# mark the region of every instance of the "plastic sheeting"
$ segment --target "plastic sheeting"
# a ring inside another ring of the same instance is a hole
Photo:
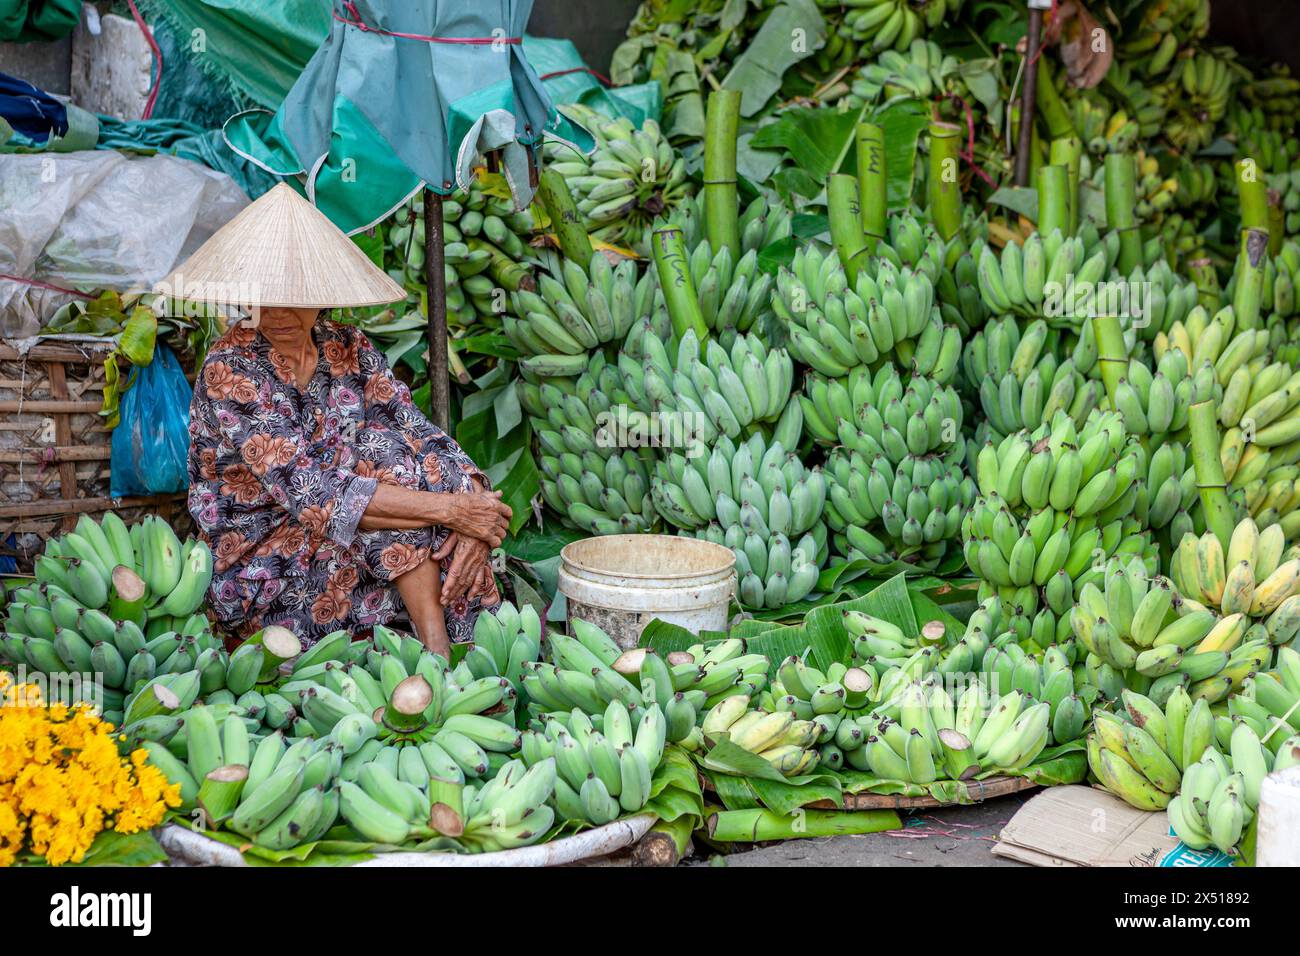
[[[71,297],[42,285],[68,289],[148,290],[245,206],[249,200],[231,178],[195,163],[164,155],[139,157],[108,150],[61,154],[9,155],[0,164],[0,275],[19,278],[0,278],[0,337],[18,339],[36,335],[44,319]]]

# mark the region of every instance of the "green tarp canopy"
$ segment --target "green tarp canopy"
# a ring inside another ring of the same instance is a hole
[[[467,186],[475,165],[484,155],[495,154],[520,208],[532,200],[541,139],[553,136],[585,152],[594,146],[589,134],[558,113],[522,50],[522,38],[533,0],[335,0],[330,32],[274,114],[261,108],[235,115],[225,126],[225,139],[234,151],[276,176],[299,180],[308,198],[345,232],[356,233],[383,219],[424,185],[443,195]]]

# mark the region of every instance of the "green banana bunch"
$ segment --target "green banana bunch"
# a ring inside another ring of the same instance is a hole
[[[870,458],[882,453],[895,465],[908,455],[945,454],[959,461],[966,446],[961,434],[962,412],[960,400],[952,388],[921,376],[911,377],[905,384],[896,367],[885,362],[874,373],[864,365],[855,366],[844,379],[826,379],[813,372],[805,381],[804,395],[799,396],[806,431],[814,440],[829,445],[840,443]]]
[[[1197,305],[1188,312],[1185,319],[1175,321],[1156,334],[1152,346],[1153,356],[1158,363],[1168,350],[1180,350],[1188,361],[1188,366],[1194,373],[1207,363],[1213,366],[1218,384],[1227,391],[1235,374],[1245,366],[1254,375],[1268,366],[1269,332],[1264,328],[1236,330],[1235,315],[1232,306],[1225,306],[1211,318],[1203,306]],[[1283,402],[1281,410],[1274,413],[1274,418],[1291,407]],[[1271,376],[1265,382],[1281,388]],[[1274,419],[1269,417],[1263,424],[1271,424]]]
[[[462,189],[444,199],[442,210],[445,248],[448,322],[452,328],[497,327],[510,302],[506,295],[533,282],[526,262],[533,256],[528,244],[535,227],[529,210],[517,211],[502,178],[481,172],[471,183],[468,191]],[[397,210],[384,233],[384,264],[391,277],[407,289],[419,289],[425,286],[425,227],[422,198],[418,195]]]
[[[1165,136],[1178,150],[1194,153],[1205,147],[1213,138],[1216,124],[1224,117],[1239,75],[1222,51],[1199,50],[1193,56],[1176,60],[1165,86],[1169,91],[1170,108],[1163,130]]]
[[[1118,45],[1116,60],[1131,63],[1142,70],[1148,80],[1162,75],[1169,70],[1179,49],[1190,42],[1202,38],[1208,33],[1210,17],[1210,0],[1167,0],[1167,2],[1148,5],[1140,21],[1131,35],[1127,33]]]
[[[1288,343],[1295,323],[1285,321],[1300,312],[1296,302],[1296,282],[1300,277],[1300,245],[1293,237],[1284,241],[1278,255],[1266,257],[1264,261],[1264,279],[1260,303],[1261,311],[1268,313],[1266,327],[1270,333],[1270,347],[1275,351],[1281,345]],[[1238,273],[1235,269],[1223,291],[1226,300],[1231,302],[1236,293]],[[1300,189],[1296,189],[1295,204],[1300,210]]]
[[[864,64],[852,81],[847,103],[852,107],[876,102],[882,98],[892,100],[897,97],[930,101],[938,95],[948,93],[957,85],[959,62],[954,56],[944,54],[938,44],[919,38],[912,40],[904,53],[894,49],[883,50],[875,59]]]
[[[1091,155],[1102,156],[1108,153],[1128,153],[1132,151],[1140,135],[1141,125],[1136,119],[1130,118],[1125,108],[1121,107],[1112,109],[1111,103],[1099,96],[1081,96],[1073,99],[1069,105],[1071,117],[1076,133]],[[1081,165],[1081,178],[1096,182],[1094,175],[1084,175]]]
[[[1218,181],[1213,163],[1181,156],[1175,169],[1175,178],[1177,185],[1175,196],[1178,206],[1185,209],[1203,208],[1214,203],[1217,195]]]
[[[1150,811],[1165,809],[1184,784],[1184,774],[1200,762],[1207,750],[1211,750],[1214,738],[1214,718],[1206,701],[1193,699],[1183,688],[1175,688],[1163,707],[1149,697],[1127,690],[1123,691],[1112,712],[1096,711],[1093,716],[1093,730],[1088,739],[1088,759],[1090,768],[1103,787],[1137,808]]]
[[[1138,124],[1139,134],[1143,140],[1150,140],[1159,135],[1168,111],[1168,95],[1159,87],[1153,87],[1146,78],[1134,75],[1141,64],[1131,64],[1117,57],[1112,63],[1103,80],[1101,87],[1105,94],[1124,110],[1130,118]]]
[[[750,708],[751,700],[747,694],[737,694],[720,701],[703,716],[701,728],[706,742],[724,738],[735,745],[757,755],[786,777],[799,777],[816,768],[820,756],[815,744],[822,728],[814,721],[797,719],[791,710],[770,712]],[[696,758],[706,768],[723,772],[731,772],[729,763],[715,763],[706,752]]]
[[[1207,609],[1228,619],[1242,614],[1247,625],[1261,625],[1271,641],[1279,643],[1289,640],[1295,629],[1291,621],[1300,608],[1300,588],[1300,560],[1285,558],[1286,536],[1284,525],[1272,524],[1261,531],[1254,520],[1247,517],[1235,526],[1226,553],[1214,533],[1184,535],[1171,559],[1171,579],[1188,606]]]
[[[519,363],[524,373],[539,377],[578,376],[587,366],[589,353],[609,343],[622,343],[637,320],[652,313],[655,286],[648,273],[637,280],[635,263],[627,258],[613,268],[603,254],[593,255],[586,269],[567,259],[557,260],[557,277],[542,273],[537,277],[536,292],[522,287],[512,293],[511,300],[517,319],[509,315],[502,320],[505,333],[524,356]]]
[[[432,829],[455,838],[459,844],[472,852],[494,852],[532,845],[545,837],[556,821],[553,805],[559,780],[556,759],[547,759],[527,764],[522,759],[513,759],[503,765],[493,778],[479,787],[470,784],[444,783],[430,780],[430,797],[436,792],[439,799],[431,808]]]
[[[737,262],[729,249],[724,247],[715,253],[706,238],[692,246],[688,262],[704,321],[723,346],[730,347],[738,334],[766,328],[771,314],[772,277],[758,270],[758,252],[752,249],[744,253]],[[657,270],[650,269],[647,274],[654,277],[656,295],[654,307],[667,310],[657,279]]]
[[[843,616],[843,624],[851,644],[853,666],[869,668],[873,676],[878,676],[882,666],[887,669],[902,666],[918,652],[942,639],[932,638],[930,633],[923,628],[917,635],[908,635],[894,624],[861,611],[847,611]],[[879,700],[878,691],[873,691],[873,699]]]
[[[598,351],[588,357],[578,378],[547,378],[540,385],[524,380],[518,383],[519,400],[539,441],[542,497],[566,524],[598,534],[633,533],[652,529],[657,519],[649,498],[651,443],[659,433],[649,415],[639,410],[625,390],[621,371]]]
[[[1285,236],[1292,237],[1300,233],[1300,169],[1294,168],[1297,160],[1293,157],[1290,161],[1293,167],[1289,171],[1277,173],[1269,179],[1269,187],[1278,194],[1277,205],[1281,208],[1283,216],[1282,222]],[[1294,254],[1286,260],[1293,281],[1296,273]],[[1300,153],[1299,148],[1294,155]]]
[[[758,334],[735,334],[728,348],[712,337],[702,344],[691,329],[679,339],[674,356],[670,356],[659,337],[647,334],[631,337],[619,359],[630,394],[647,414],[666,410],[677,413],[705,445],[723,436],[734,440],[751,431],[756,423],[772,426],[773,439],[796,448],[802,429],[802,407],[791,399],[794,363],[785,349],[768,349]]]
[[[883,779],[925,785],[941,779],[968,780],[983,772],[1015,773],[1024,770],[1038,758],[1052,737],[1050,702],[1035,702],[1017,689],[998,694],[973,674],[955,699],[934,675],[920,680],[905,675],[894,681],[889,705],[853,722],[861,734],[861,747],[844,751],[845,764]],[[836,736],[849,745],[855,736],[852,727]]]
[[[1187,445],[1178,441],[1157,444],[1149,455],[1144,455],[1143,467],[1139,469],[1140,490],[1135,507],[1135,514],[1140,522],[1151,528],[1159,543],[1162,560],[1172,554],[1177,543],[1185,534],[1194,530],[1193,512],[1199,516],[1199,495],[1189,458]]]
[[[351,640],[347,631],[332,632],[294,661],[286,681],[264,697],[268,713],[276,696],[289,704],[293,715],[288,725],[297,733],[326,737],[341,726],[361,725],[369,737],[400,747],[421,745],[430,739],[477,755],[480,750],[508,752],[517,745],[514,718],[522,677],[505,678],[496,663],[495,648],[474,649],[452,670],[442,656],[429,653],[416,638],[379,626],[374,629],[374,643]],[[520,669],[539,654],[540,642],[530,636],[541,627],[526,620],[529,615],[506,611],[506,623],[519,626],[506,657],[508,668],[513,655]],[[467,775],[482,762],[472,759],[462,766]],[[365,720],[374,724],[373,734]]]
[[[1063,411],[1058,411],[1050,422],[1032,431],[1010,434],[997,445],[989,441],[977,455],[975,479],[981,495],[996,496],[1017,514],[1028,517],[1049,508],[1059,513],[1068,512],[1075,521],[1095,517],[1100,525],[1129,513],[1138,493],[1136,478],[1141,462],[1140,446],[1125,430],[1122,417],[1116,412],[1094,410],[1080,427]]]
[[[568,714],[549,714],[539,729],[525,730],[521,754],[523,763],[533,768],[552,762],[555,769],[552,802],[557,819],[600,826],[611,822],[623,814],[640,812],[650,799],[653,776],[661,762],[666,742],[667,721],[658,705],[651,702],[632,710],[616,699],[592,716],[577,707]]]
[[[715,443],[710,454],[689,457],[674,453],[659,462],[651,486],[651,497],[661,516],[676,527],[732,549],[736,555],[740,602],[746,607],[780,607],[802,598],[812,590],[826,555],[826,528],[822,519],[827,493],[826,480],[820,469],[806,469],[794,453],[788,453],[778,440],[766,445],[760,433],[737,445],[724,436]]]
[[[890,50],[900,51],[909,49],[915,39],[938,27],[958,14],[963,0],[926,0],[922,3],[913,3],[906,0],[853,0],[843,3],[832,0],[817,0],[819,6],[843,11],[837,33],[858,46],[858,59],[872,59],[871,55]]]
[[[1173,685],[1185,685],[1193,698],[1215,703],[1237,689],[1246,676],[1271,660],[1271,648],[1263,625],[1252,626],[1246,614],[1239,612],[1220,618],[1195,602],[1182,596],[1167,579],[1151,576],[1140,561],[1109,561],[1102,575],[1102,585],[1089,581],[1078,590],[1078,602],[1070,617],[1074,635],[1092,655],[1124,674],[1127,682],[1160,696]]]
[[[1267,70],[1267,75],[1260,77],[1252,76],[1239,87],[1239,109],[1249,109],[1260,126],[1282,130],[1290,130],[1295,126],[1294,119],[1300,109],[1300,81],[1291,75],[1289,67],[1284,64],[1273,64]]]
[[[1078,590],[1100,574],[1094,563],[1098,555],[1132,557],[1154,567],[1158,558],[1147,533],[1132,516],[1112,518],[1102,523],[1096,515],[1076,518],[1068,513],[1045,508],[1022,520],[995,494],[978,498],[962,523],[963,552],[968,565],[981,581],[977,594],[980,600],[996,596],[1008,615],[1024,616],[1036,644],[1063,643],[1071,639],[1069,615]]]
[[[679,156],[654,120],[647,120],[638,131],[627,118],[610,119],[583,104],[567,104],[564,111],[591,132],[595,139],[595,150],[587,157],[562,144],[549,141],[542,148],[546,165],[564,176],[592,237],[611,244],[627,246],[643,258],[649,258],[651,233],[656,220],[671,218],[675,208],[694,194],[683,157]]]
[[[1084,235],[1064,237],[1059,229],[1046,236],[1031,232],[1022,245],[1010,240],[999,255],[989,245],[981,243],[975,254],[979,289],[986,305],[994,315],[1013,313],[1029,317],[1045,317],[1053,326],[1076,330],[1087,323],[1078,302],[1071,302],[1070,289],[1077,289],[1080,293],[1107,278],[1114,259],[1106,242],[1098,240],[1087,246]]]
[[[1281,755],[1275,757],[1261,745],[1258,737],[1245,723],[1238,723],[1233,733],[1229,753],[1225,754],[1213,746],[1209,747],[1201,759],[1185,769],[1182,790],[1165,807],[1170,827],[1184,844],[1193,849],[1203,850],[1212,846],[1228,856],[1237,856],[1242,838],[1258,807],[1258,790],[1254,791],[1252,800],[1251,785],[1266,773],[1269,766],[1293,766],[1300,740],[1293,740],[1284,760]]]
[[[742,259],[750,252],[760,253],[767,247],[792,235],[794,213],[779,200],[760,194],[741,209],[739,215],[740,250]],[[681,202],[671,220],[682,228],[684,242],[687,248],[693,250],[707,240],[704,224],[704,199],[702,193]],[[700,284],[700,274],[695,272],[696,289]]]
[[[528,712],[534,719],[561,718],[575,709],[595,721],[616,701],[639,720],[648,706],[657,706],[666,719],[665,739],[691,747],[699,713],[726,697],[740,693],[759,694],[766,685],[769,664],[766,656],[744,653],[744,642],[734,638],[707,645],[697,645],[662,658],[646,648],[623,652],[600,628],[575,618],[572,624],[574,636],[552,635],[548,638],[552,661],[526,663],[522,689],[528,700]]]
[[[816,766],[829,771],[843,768],[845,751],[835,741],[842,723],[853,725],[857,718],[868,716],[873,693],[877,688],[874,671],[835,662],[823,673],[807,664],[798,656],[791,656],[781,664],[778,678],[758,700],[757,712],[769,715],[780,713],[790,715],[788,725],[797,734],[813,738],[818,754]],[[731,733],[731,741],[744,749],[759,752],[770,749],[769,738],[782,733],[787,724],[783,718],[767,716],[761,720],[747,715],[743,722],[738,721]],[[852,735],[849,744],[859,743],[858,737],[849,726],[845,732]],[[814,726],[808,727],[801,722],[809,722]]]
[[[1022,329],[1015,318],[1008,316],[1001,319],[993,319],[971,338],[963,354],[963,373],[967,385],[978,394],[980,409],[984,415],[979,434],[997,442],[1021,428],[1035,429],[1054,419],[1058,412],[1064,412],[1078,425],[1083,423],[1105,396],[1103,384],[1081,374],[1073,357],[1058,359],[1058,352],[1064,351],[1060,332],[1050,329],[1045,320],[1035,320]],[[1072,350],[1086,359],[1086,348]]]
[[[1121,415],[1128,434],[1140,438],[1145,447],[1156,448],[1171,440],[1186,442],[1186,427],[1189,410],[1193,404],[1214,400],[1222,391],[1218,386],[1211,366],[1203,364],[1194,377],[1189,372],[1186,356],[1179,350],[1169,350],[1157,361],[1154,375],[1146,362],[1130,358],[1124,377],[1118,383],[1113,402],[1107,394],[1103,397],[1102,408],[1115,410]]]
[[[481,613],[475,621],[473,646],[466,654],[463,660],[476,680],[498,675],[510,681],[517,691],[521,691],[525,664],[539,659],[542,639],[542,624],[535,607],[526,604],[519,607],[508,601],[503,601],[490,612]]]
[[[209,683],[219,687],[226,660],[223,643],[213,635],[206,615],[200,610],[213,572],[211,549],[193,538],[182,544],[164,521],[152,515],[131,530],[111,511],[99,522],[84,514],[73,531],[47,542],[46,551],[35,561],[35,581],[10,592],[0,644],[0,659],[47,675],[63,675],[69,692],[99,707],[105,718],[120,724],[126,700],[141,685],[155,676],[189,671],[201,660]]]
[[[846,446],[832,450],[825,465],[828,498],[825,511],[836,551],[848,560],[864,558],[881,564],[901,560],[927,570],[936,567],[948,550],[948,542],[957,538],[963,516],[974,498],[974,483],[963,474],[959,454],[954,462],[935,455],[906,455],[896,464],[880,452],[870,458],[859,449]]]
[[[502,759],[491,775],[485,775],[481,786],[466,782],[446,749],[431,740],[417,748],[379,747],[371,752],[372,741],[345,759],[337,780],[341,818],[361,840],[394,847],[410,842],[424,842],[441,836],[452,839],[469,852],[487,852],[535,844],[550,830],[553,818],[549,802],[554,791],[555,762],[543,762],[527,769],[519,759]]]
[[[972,217],[970,208],[965,208],[961,228],[945,243],[927,217],[909,210],[888,217],[888,234],[877,244],[875,256],[864,262],[863,269],[878,282],[882,266],[889,273],[910,269],[927,277],[933,284],[944,323],[956,326],[962,335],[982,325],[987,317],[987,310],[978,292],[975,262],[969,251],[972,244],[986,238],[987,229],[984,221]]]
[[[773,309],[788,329],[790,354],[807,366],[830,378],[844,377],[856,365],[874,365],[883,358],[946,385],[956,373],[961,347],[960,332],[953,326],[945,327],[934,298],[934,284],[926,274],[896,267],[888,259],[880,259],[874,277],[865,270],[859,273],[852,289],[835,252],[824,254],[813,247],[798,249],[789,268],[781,268],[772,299]]]

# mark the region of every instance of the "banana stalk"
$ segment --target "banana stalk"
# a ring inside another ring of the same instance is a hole
[[[1215,535],[1225,549],[1229,544],[1235,524],[1226,491],[1224,474],[1219,452],[1220,440],[1217,424],[1215,401],[1208,401],[1191,405],[1188,417],[1193,464],[1207,526]]]
[[[659,820],[637,844],[633,851],[634,863],[639,866],[660,866],[667,867],[676,866],[690,850],[694,819],[687,813],[671,821]]]
[[[686,252],[682,229],[676,226],[669,226],[653,231],[652,251],[662,291],[676,338],[680,340],[688,331],[694,331],[702,347],[710,338],[694,285]]]
[[[1036,179],[1038,199],[1038,232],[1045,237],[1059,229],[1062,235],[1069,235],[1069,181],[1067,168],[1062,165],[1044,165],[1038,171]]]
[[[738,214],[736,157],[741,95],[739,90],[716,90],[708,96],[704,153],[704,183],[703,190],[706,235],[714,251],[727,247],[736,260],[742,255]]]
[[[562,175],[548,168],[541,173],[538,194],[547,213],[561,250],[565,257],[586,268],[593,254],[593,249],[581,215]]]
[[[929,127],[930,139],[929,198],[931,220],[942,239],[947,243],[960,229],[962,220],[961,199],[958,171],[960,148],[960,129],[951,123],[932,122]]]
[[[1120,244],[1117,268],[1122,275],[1127,275],[1143,263],[1141,236],[1136,227],[1136,195],[1135,168],[1132,156],[1120,153],[1107,154],[1104,163],[1105,203],[1108,227],[1118,232]]]
[[[1263,172],[1254,161],[1246,158],[1235,163],[1235,175],[1240,207],[1241,228],[1268,230],[1269,224],[1267,186]]]
[[[1097,343],[1100,372],[1113,408],[1119,408],[1116,399],[1116,393],[1125,375],[1129,363],[1123,335],[1118,316],[1114,315],[1096,315],[1091,319]]]
[[[841,811],[835,810],[817,810],[804,808],[787,817],[766,809],[738,810],[720,810],[707,819],[707,829],[710,838],[719,842],[754,842],[840,835],[859,835],[901,828],[899,817],[894,811],[878,810]]]
[[[829,222],[832,241],[850,284],[854,284],[868,252],[864,234],[862,230],[857,181],[851,175],[835,174],[828,178],[827,191]]]
[[[874,255],[879,241],[886,236],[887,214],[887,175],[883,128],[873,123],[860,123],[856,131],[856,156],[861,227],[866,239],[867,254]]]
[[[1049,147],[1049,162],[1053,165],[1066,166],[1068,173],[1068,186],[1067,199],[1069,212],[1067,233],[1072,235],[1078,231],[1078,197],[1082,144],[1081,140],[1075,135],[1051,140]]]
[[[1068,109],[1060,97],[1045,58],[1040,58],[1038,64],[1038,76],[1036,88],[1036,109],[1046,124],[1050,139],[1059,139],[1074,136],[1075,132]]]
[[[1232,305],[1238,328],[1245,329],[1259,329],[1267,260],[1268,234],[1264,229],[1247,228],[1242,230],[1239,255],[1237,260]]]

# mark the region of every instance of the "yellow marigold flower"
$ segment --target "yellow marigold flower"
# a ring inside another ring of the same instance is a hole
[[[123,833],[138,832],[160,823],[167,808],[180,805],[179,786],[168,784],[161,772],[147,764],[147,752],[138,750],[125,760],[119,755],[114,728],[83,705],[70,708],[62,704],[42,705],[33,685],[16,686],[7,674],[0,673],[0,693],[8,706],[0,707],[0,866],[12,864],[22,851],[42,855],[50,865],[82,861],[98,834],[109,827]]]

